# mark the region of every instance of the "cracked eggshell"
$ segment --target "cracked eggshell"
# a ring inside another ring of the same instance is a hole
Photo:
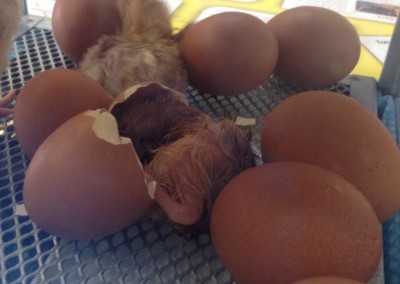
[[[41,143],[58,127],[66,121],[76,115],[84,111],[91,109],[107,108],[111,104],[112,100],[106,91],[95,81],[81,72],[74,70],[61,68],[44,71],[28,81],[26,85],[22,88],[17,98],[14,113],[14,122],[16,134],[21,147],[26,155],[31,158]]]
[[[54,132],[40,145],[27,170],[24,185],[24,202],[28,213],[34,222],[42,229],[57,236],[69,239],[88,239],[105,236],[116,232],[136,222],[145,216],[154,203],[149,194],[145,174],[130,140],[119,136],[115,118],[108,112],[101,110],[87,111],[72,118],[62,125]]]

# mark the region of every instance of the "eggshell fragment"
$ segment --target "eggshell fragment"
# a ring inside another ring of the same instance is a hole
[[[244,171],[229,182],[217,198],[212,210],[211,223],[211,236],[218,255],[223,263],[239,283],[264,284],[284,284],[319,275],[334,275],[366,282],[375,273],[380,261],[382,249],[382,236],[381,227],[373,209],[364,196],[350,183],[339,175],[318,166],[294,162],[277,162],[263,165]]]
[[[340,14],[334,11],[320,7],[300,6],[280,13],[273,17],[267,24],[276,37],[279,45],[279,57],[275,72],[292,84],[309,87],[324,87],[337,82],[347,76],[357,64],[360,56],[361,46],[359,37],[356,30],[348,20]]]
[[[210,92],[216,95],[234,95],[248,91],[256,87],[269,78],[275,67],[278,57],[278,45],[275,36],[261,20],[249,14],[238,12],[225,12],[211,16],[189,26],[185,29],[180,40],[180,48],[183,60],[188,71],[189,83],[200,90]]]
[[[78,71],[60,68],[48,70],[40,73],[27,82],[19,94],[16,101],[14,113],[14,122],[16,134],[21,147],[24,152],[28,157],[32,157],[38,147],[45,139],[49,135],[60,125],[77,114],[90,109],[106,108],[110,105],[112,100],[105,90],[92,79]]]
[[[24,201],[28,214],[37,225],[44,230],[57,236],[72,239],[89,239],[104,236],[118,231],[134,223],[144,216],[154,203],[148,194],[146,177],[130,140],[119,136],[116,122],[112,114],[100,110],[84,112],[70,119],[50,135],[40,146],[33,158],[27,170],[24,185]]]
[[[328,169],[344,177],[354,184],[367,198],[374,208],[381,222],[388,221],[400,208],[400,152],[396,143],[381,121],[362,104],[351,98],[337,93],[322,91],[310,91],[295,95],[285,100],[264,118],[264,125],[261,136],[261,149],[264,161],[296,161],[314,164]]]

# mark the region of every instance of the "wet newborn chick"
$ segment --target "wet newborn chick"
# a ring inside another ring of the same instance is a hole
[[[12,41],[14,35],[18,28],[21,19],[20,10],[20,0],[0,0],[0,76],[4,71],[8,64],[8,52],[10,48]],[[15,93],[12,91],[7,95],[0,99],[0,116],[6,115],[12,113],[12,110],[4,107],[7,104],[13,99]]]
[[[153,82],[139,87],[125,101],[116,104],[112,107],[111,112],[117,121],[120,135],[131,139],[137,154],[143,165],[146,164],[152,160],[155,150],[159,147],[170,143],[188,134],[196,132],[206,127],[207,124],[211,122],[211,118],[202,112],[189,106],[183,93],[167,88],[157,83]]]
[[[122,30],[114,35],[106,35],[100,38],[96,45],[88,50],[79,64],[79,69],[97,81],[114,97],[131,86],[144,82],[155,81],[170,88],[180,91],[185,91],[187,86],[186,76],[181,59],[177,42],[174,38],[170,21],[168,8],[162,0],[117,0],[118,6],[122,21]]]
[[[255,164],[249,138],[246,133],[231,121],[226,119],[215,121],[208,115],[193,107],[189,106],[184,94],[165,87],[155,82],[132,87],[123,92],[123,100],[119,102],[120,96],[116,99],[117,103],[111,107],[111,112],[116,119],[120,135],[130,138],[148,176],[148,181],[155,181],[157,184],[154,196],[159,206],[152,211],[149,216],[153,221],[161,223],[171,221],[177,231],[197,233],[207,229],[212,205],[216,197],[226,183],[236,175]]]

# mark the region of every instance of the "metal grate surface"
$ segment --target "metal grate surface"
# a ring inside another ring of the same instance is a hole
[[[139,222],[114,235],[89,241],[68,241],[54,237],[38,229],[27,216],[18,214],[18,206],[23,200],[22,192],[24,176],[29,160],[22,152],[15,137],[12,116],[0,119],[0,277],[0,283],[122,283],[234,283],[232,277],[225,269],[217,257],[208,234],[203,234],[189,240],[182,239],[175,235],[167,225],[159,227],[145,221]],[[11,89],[20,90],[25,82],[41,71],[53,68],[75,68],[74,64],[61,53],[50,30],[34,28],[16,40],[11,56],[12,60],[9,70],[1,78],[1,93],[5,94]],[[301,90],[291,86],[277,78],[272,79],[247,94],[231,97],[220,97],[201,93],[189,87],[187,94],[189,103],[216,118],[222,116],[240,116],[257,118],[270,112],[280,101]],[[338,84],[329,89],[349,95],[349,86]],[[254,149],[258,148],[259,142],[258,131],[261,126],[258,120],[254,133]]]

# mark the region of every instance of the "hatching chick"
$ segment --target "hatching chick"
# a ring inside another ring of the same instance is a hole
[[[154,158],[144,168],[145,172],[157,182],[158,186],[155,197],[162,210],[156,206],[149,214],[152,219],[157,222],[164,222],[170,220],[174,222],[174,228],[180,233],[196,234],[208,230],[212,205],[224,186],[235,176],[246,169],[255,166],[254,156],[248,138],[242,130],[230,120],[222,119],[218,121],[207,121],[206,126],[195,132],[187,134],[175,141],[155,149]]]
[[[20,11],[20,0],[0,0],[0,74],[4,72],[8,64],[8,52],[10,48],[12,41],[13,37],[19,26],[21,18]],[[12,113],[12,110],[4,107],[7,104],[13,99],[15,93],[12,91],[7,95],[0,99],[0,116],[6,115]]]
[[[170,21],[168,8],[164,2],[159,0],[117,0],[118,6],[122,22],[122,27],[120,32],[114,35],[105,35],[99,39],[97,43],[87,51],[79,65],[79,69],[97,81],[114,97],[131,86],[145,82],[154,81],[173,89],[180,91],[185,91],[187,86],[186,73],[183,67],[177,42],[174,38]]]

